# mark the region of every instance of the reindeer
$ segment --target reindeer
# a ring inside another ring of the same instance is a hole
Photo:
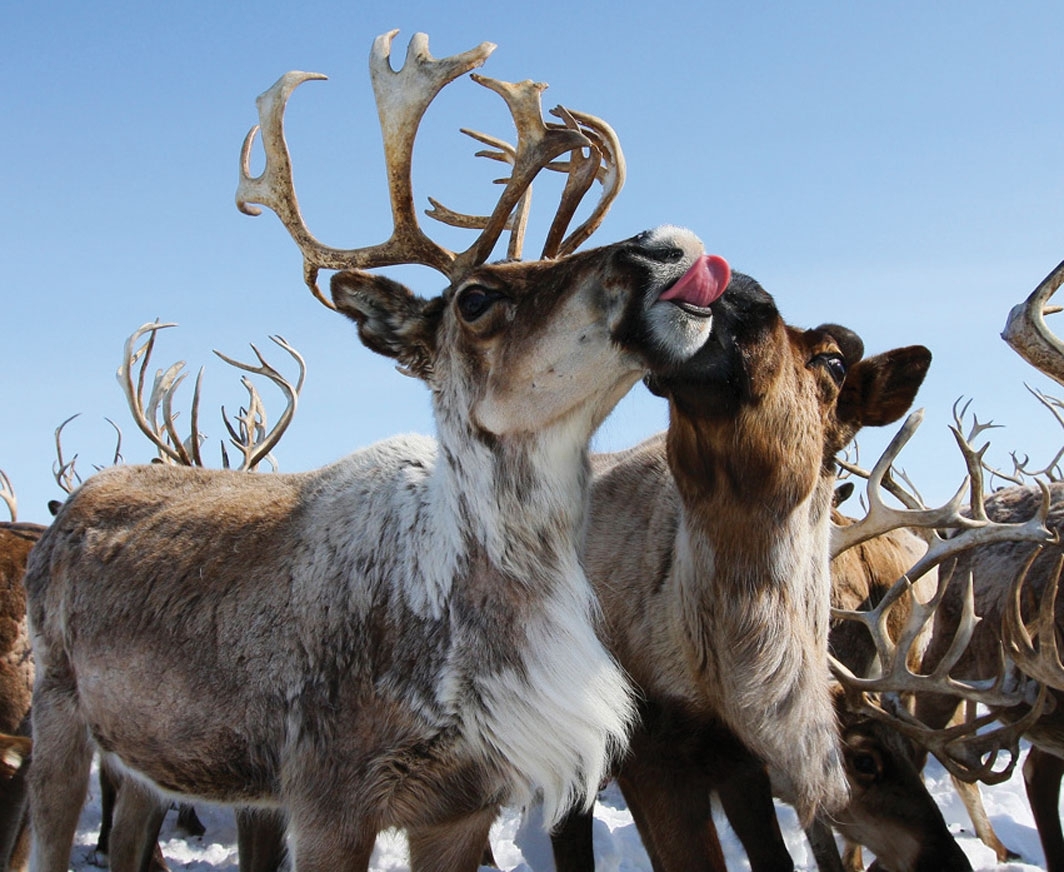
[[[346,251],[325,247],[306,230],[296,203],[281,116],[291,90],[316,74],[287,74],[258,100],[268,166],[256,179],[246,169],[255,129],[245,143],[239,204],[265,204],[279,215],[303,251],[306,282],[316,294],[319,268],[341,269],[331,280],[332,307],[356,321],[362,342],[428,383],[439,441],[413,436],[388,439],[314,472],[265,476],[161,466],[112,468],[93,476],[68,500],[30,558],[26,580],[38,675],[34,690],[33,861],[40,872],[65,869],[94,744],[113,757],[145,791],[121,791],[117,816],[155,802],[157,790],[232,804],[285,808],[298,869],[366,868],[377,832],[393,826],[407,829],[415,869],[474,869],[498,807],[543,799],[548,823],[591,798],[630,727],[632,706],[628,680],[595,635],[596,607],[579,558],[587,501],[589,435],[647,368],[669,371],[699,348],[714,322],[708,306],[725,285],[727,266],[688,231],[666,227],[590,251],[573,252],[601,220],[624,166],[612,130],[592,117],[559,109],[562,124],[546,126],[539,113],[541,86],[475,79],[504,96],[518,124],[510,178],[475,243],[458,255],[429,240],[414,218],[408,174],[417,122],[440,87],[484,62],[491,44],[438,62],[417,34],[398,73],[388,63],[394,31],[373,43],[371,70],[384,133],[396,233],[385,244]],[[485,264],[508,222],[512,243],[524,226],[512,217],[537,170],[568,152],[569,184],[541,261]],[[422,300],[398,283],[364,270],[401,261],[433,266],[450,282],[440,297]],[[577,198],[599,177],[605,194],[587,222],[562,239]],[[838,794],[840,780],[827,766],[809,798]]]
[[[17,523],[17,499],[8,477],[0,469],[0,498],[7,504],[13,523],[0,525],[0,707],[0,854],[9,869],[23,868],[29,848],[28,840],[17,849],[11,848],[26,822],[25,779],[31,759],[30,708],[34,670],[26,612],[26,598],[22,579],[30,550],[46,528],[39,524]],[[206,437],[199,430],[199,399],[204,370],[198,374],[191,411],[189,436],[181,440],[177,433],[174,397],[185,377],[183,361],[157,372],[148,399],[145,395],[145,377],[158,332],[176,325],[156,322],[143,325],[128,338],[117,375],[136,425],[156,448],[158,463],[202,466],[201,446]],[[280,337],[270,337],[294,358],[301,374],[294,384],[269,365],[253,344],[260,365],[245,364],[216,351],[221,359],[238,369],[270,379],[286,395],[286,407],[272,427],[268,426],[265,405],[255,385],[246,375],[242,379],[249,401],[230,422],[223,406],[222,417],[241,459],[236,468],[253,471],[263,461],[277,468],[271,452],[290,424],[305,375],[305,364],[300,354]],[[96,851],[108,855],[111,821],[120,775],[112,772],[105,758],[101,764],[102,823]],[[55,430],[56,461],[52,472],[61,490],[70,495],[81,481],[76,457],[64,458],[63,431],[76,415],[65,419]],[[180,804],[177,827],[194,836],[205,832],[191,804]],[[140,866],[146,872],[168,868],[154,838],[150,839],[153,850]],[[112,464],[122,463],[122,431],[108,418],[117,435]],[[222,445],[222,464],[229,469],[228,453]],[[53,515],[62,503],[52,501]],[[155,823],[155,833],[162,821],[161,813]]]
[[[641,690],[641,719],[616,776],[657,870],[725,868],[710,816],[710,792],[748,791],[764,760],[770,761],[805,824],[821,809],[836,814],[846,803],[847,787],[828,672],[829,538],[835,455],[862,426],[890,424],[908,409],[930,363],[930,353],[918,345],[863,359],[863,344],[852,331],[832,324],[805,331],[785,325],[771,297],[750,277],[734,273],[727,292],[712,305],[714,317],[711,339],[682,368],[647,380],[651,389],[669,400],[669,430],[628,451],[596,457],[586,564],[602,606],[607,644]],[[794,868],[785,850],[758,868]],[[572,847],[562,836],[559,855]]]
[[[26,625],[26,600],[22,578],[28,554],[45,529],[42,525],[17,521],[17,499],[9,478],[0,470],[0,496],[8,507],[12,521],[0,523],[0,765],[0,864],[5,869],[17,870],[25,867],[29,845],[24,835],[26,816],[26,776],[31,754],[29,735],[29,715],[33,676],[29,634]]]

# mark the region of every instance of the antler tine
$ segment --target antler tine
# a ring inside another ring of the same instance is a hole
[[[506,257],[518,262],[525,247],[525,232],[532,203],[532,188],[530,184],[503,226],[502,231],[510,231],[510,243],[506,248]],[[469,230],[485,230],[492,219],[486,215],[470,215],[454,211],[430,196],[432,208],[426,209],[426,215],[453,228],[465,228]],[[476,157],[486,157],[490,160],[513,166],[517,159],[517,150],[506,141],[477,131],[461,128],[461,132],[495,150],[482,149],[476,153]],[[548,163],[547,168],[567,172],[567,168]],[[494,184],[501,185],[508,183],[510,179],[496,179]]]
[[[198,417],[197,410],[202,369],[197,379],[192,415],[192,432],[186,445],[178,436],[173,421],[172,399],[175,392],[187,374],[181,372],[185,365],[185,361],[179,361],[165,370],[157,370],[147,404],[143,398],[145,375],[158,331],[177,325],[155,321],[144,324],[130,335],[125,344],[123,360],[117,371],[116,376],[125,396],[132,416],[138,427],[157,449],[160,459],[166,462],[185,466],[202,465],[198,453],[198,445],[201,439],[196,428]],[[150,337],[138,350],[134,346],[146,332]],[[133,378],[133,369],[140,361],[140,368],[135,385]],[[158,423],[157,417],[161,406],[164,422]]]
[[[255,344],[250,345],[259,362],[258,366],[240,362],[216,350],[215,354],[228,364],[250,373],[264,376],[274,382],[287,397],[286,407],[271,431],[267,429],[265,407],[253,383],[245,377],[241,380],[249,394],[249,406],[238,420],[240,424],[239,431],[233,428],[227,418],[223,407],[223,420],[230,434],[232,443],[240,450],[244,458],[240,470],[253,470],[265,459],[275,466],[270,458],[270,453],[286,431],[296,411],[298,397],[305,381],[306,365],[303,356],[280,336],[276,335],[269,338],[294,358],[299,368],[299,376],[295,385],[267,362]]]
[[[1041,685],[1029,711],[1018,720],[979,732],[997,721],[995,714],[985,714],[952,727],[933,729],[924,724],[900,704],[885,706],[882,701],[846,687],[847,705],[887,724],[931,752],[952,775],[963,781],[996,784],[1009,779],[1019,757],[1019,739],[1043,715],[1048,699],[1046,686]],[[1009,761],[1002,770],[993,769],[1002,751],[1009,752]],[[886,696],[892,700],[893,693]]]
[[[526,194],[537,174],[563,153],[592,146],[591,142],[581,131],[567,127],[548,127],[543,120],[541,96],[547,85],[527,80],[513,84],[473,73],[472,78],[480,84],[499,94],[507,104],[517,130],[517,144],[511,161],[508,156],[504,160],[511,164],[511,173],[491,215],[487,220],[481,234],[470,247],[457,256],[452,268],[455,274],[459,274],[487,260],[499,237],[506,228],[512,214]],[[523,226],[523,221],[516,221],[514,226]]]
[[[3,470],[0,470],[0,499],[7,505],[12,522],[17,521],[17,498],[8,476]]]
[[[382,129],[394,228],[391,237],[383,243],[354,249],[338,249],[322,244],[307,229],[295,195],[290,155],[284,136],[283,119],[286,103],[292,92],[304,81],[327,78],[321,74],[296,71],[287,73],[257,99],[260,124],[252,128],[244,141],[236,200],[239,210],[254,216],[262,212],[250,204],[264,205],[276,213],[304,255],[304,280],[316,298],[330,308],[334,307],[316,285],[319,269],[359,269],[413,262],[431,267],[449,276],[455,254],[426,237],[418,225],[413,204],[411,173],[414,140],[423,114],[438,92],[450,81],[482,64],[496,46],[486,42],[465,53],[438,60],[429,55],[427,35],[418,33],[411,39],[403,68],[393,72],[390,63],[391,43],[398,30],[376,38],[370,54],[370,73]],[[250,149],[260,128],[267,165],[260,177],[250,175]]]
[[[564,226],[559,226],[558,237],[563,232],[576,208],[593,180],[598,179],[602,184],[603,189],[599,201],[588,218],[557,246],[557,250],[551,250],[550,245],[545,245],[543,257],[561,257],[572,253],[597,230],[623,186],[626,176],[626,164],[617,133],[605,121],[594,116],[559,106],[551,112],[557,117],[573,120],[582,132],[592,143],[590,156],[585,160],[588,172],[595,170],[581,190],[582,181],[578,180],[572,187],[567,184],[559,217],[565,209],[569,214]],[[577,172],[570,172],[570,183],[578,178]],[[574,201],[570,206],[567,198]]]
[[[72,494],[81,480],[75,468],[77,454],[69,461],[64,460],[61,442],[62,432],[66,425],[79,416],[78,412],[63,421],[54,432],[57,460],[53,466],[53,476],[63,493]]]
[[[599,177],[602,161],[602,154],[596,137],[588,134],[589,148],[572,150],[566,166],[567,178],[560,202],[545,242],[541,258],[546,259],[557,257],[562,244],[562,238],[570,223],[580,203],[594,182]],[[581,130],[575,116],[563,107],[559,106],[551,110],[551,114],[562,119],[564,127],[575,130]]]
[[[1048,301],[1064,281],[1064,262],[1061,262],[1036,288],[1023,303],[1015,306],[1011,309],[1001,336],[1020,356],[1039,370],[1064,386],[1064,344],[1048,328],[1044,316],[1061,311],[1061,307],[1048,305]]]
[[[959,522],[964,494],[968,487],[968,478],[948,502],[935,510],[916,505],[914,498],[906,509],[898,509],[887,505],[882,498],[883,484],[895,460],[923,421],[924,413],[923,409],[910,413],[869,474],[849,464],[845,468],[868,477],[867,492],[868,508],[865,517],[847,526],[833,526],[831,538],[831,557],[835,556],[859,543],[901,526],[928,528],[951,526]]]
[[[1064,555],[1060,556],[1044,590],[1034,624],[1035,632],[1032,636],[1022,616],[1021,607],[1021,591],[1033,564],[1041,550],[1040,546],[1034,550],[1011,585],[1002,618],[1002,639],[1007,653],[1025,674],[1057,690],[1064,690],[1064,665],[1061,661],[1057,638],[1056,604],[1060,578],[1064,565]],[[1038,639],[1037,648],[1034,643],[1034,637]]]
[[[524,237],[531,201],[532,190],[530,185],[505,223],[503,230],[510,232],[507,257],[512,260],[519,260],[522,254]],[[489,226],[490,216],[477,216],[457,212],[448,208],[432,197],[428,197],[432,208],[426,210],[426,215],[449,226],[483,230]],[[495,137],[461,127],[460,132],[478,141],[490,146],[492,150],[480,150],[475,153],[475,157],[482,157],[513,165],[516,160],[517,150],[508,143]],[[496,179],[495,184],[506,184],[508,179]],[[547,168],[556,169],[553,164]]]

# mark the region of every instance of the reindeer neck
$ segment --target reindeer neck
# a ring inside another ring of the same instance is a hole
[[[702,421],[695,427],[678,420],[674,413],[668,440],[668,462],[681,497],[682,517],[677,556],[704,580],[706,567],[711,567],[715,584],[739,590],[789,584],[827,572],[830,483],[819,471],[819,457],[800,458],[800,446],[787,444],[781,428],[743,426],[743,417],[708,426]]]
[[[531,585],[556,571],[568,574],[576,561],[586,522],[589,474],[586,429],[565,423],[542,432],[501,437],[475,432],[465,425],[448,426],[439,427],[439,461],[433,483],[458,515],[467,534],[467,546],[482,553],[488,563]]]

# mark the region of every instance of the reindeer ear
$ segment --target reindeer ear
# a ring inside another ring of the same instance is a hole
[[[416,296],[404,285],[382,276],[351,270],[335,274],[331,281],[331,293],[337,309],[357,323],[360,339],[371,350],[397,360],[401,372],[426,380],[431,378],[436,348],[436,336],[443,307],[441,299],[427,300]]]
[[[923,346],[911,346],[883,353],[857,362],[848,370],[837,404],[837,420],[854,435],[862,426],[882,426],[898,420],[911,406],[928,370],[931,360],[931,352]]]

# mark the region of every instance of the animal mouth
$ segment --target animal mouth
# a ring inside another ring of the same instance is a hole
[[[721,256],[704,254],[697,258],[683,275],[661,293],[658,299],[663,302],[671,302],[695,317],[708,317],[712,314],[710,308],[711,304],[723,294],[730,280],[731,270],[726,260]]]

